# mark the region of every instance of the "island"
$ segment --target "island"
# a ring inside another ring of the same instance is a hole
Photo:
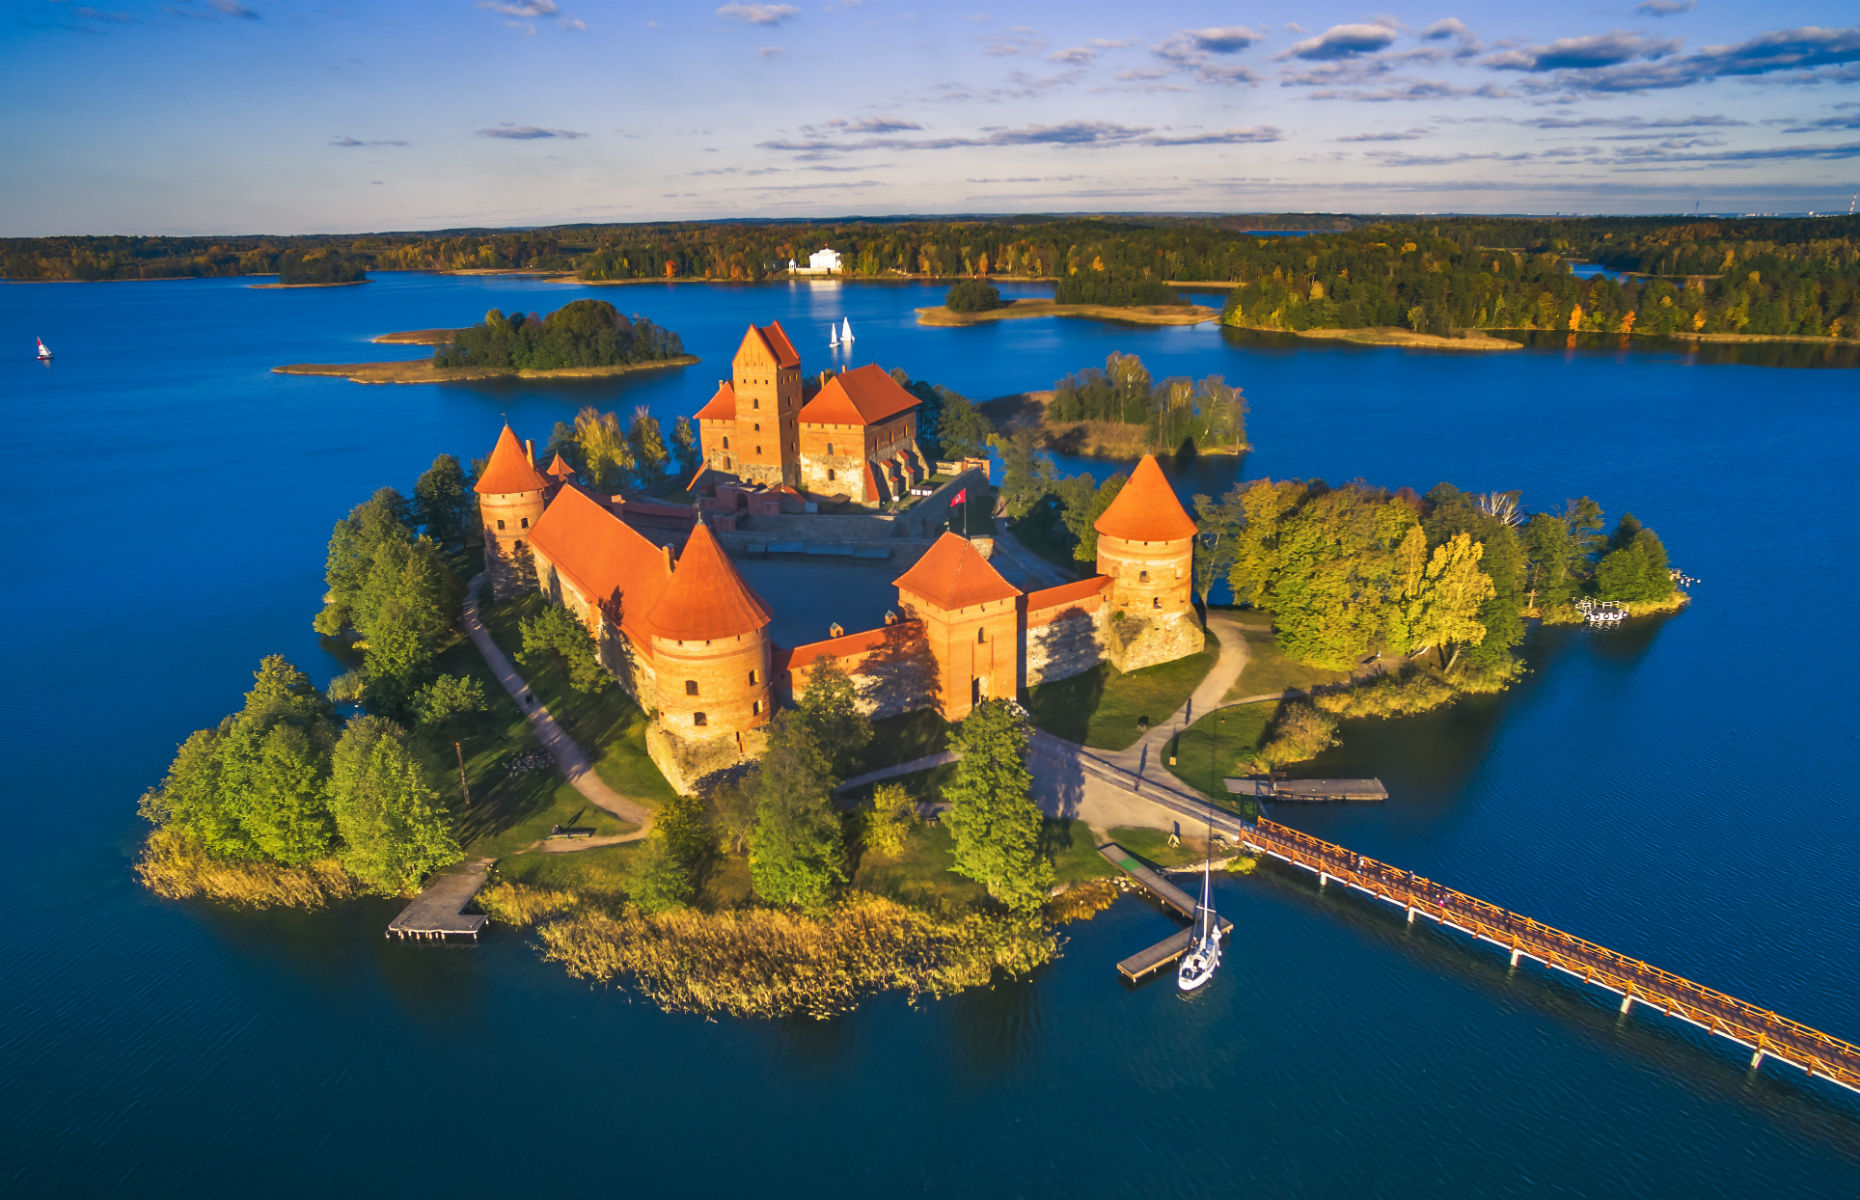
[[[339,377],[359,383],[439,383],[506,378],[539,379],[599,378],[694,364],[700,360],[684,352],[681,337],[642,317],[626,317],[607,301],[576,300],[547,315],[489,311],[481,324],[461,329],[428,329],[378,335],[376,343],[437,346],[432,359],[338,364],[288,364],[272,368],[274,373]]]
[[[333,249],[325,248],[305,251],[288,251],[279,255],[277,263],[278,282],[249,285],[254,288],[266,289],[349,286],[367,282],[368,263],[365,259]]]
[[[1061,304],[1047,299],[1019,299],[998,308],[974,312],[954,312],[946,306],[921,307],[915,310],[919,324],[930,326],[956,327],[1003,320],[1045,317],[1072,317],[1150,325],[1191,325],[1220,320],[1219,311],[1205,306],[1189,304],[1123,307],[1095,304]]]
[[[1240,390],[1216,375],[1196,381],[1181,376],[1155,380],[1136,354],[1112,353],[1102,368],[1089,368],[1058,381],[1052,389],[1017,393],[991,399],[975,407],[1000,437],[1019,439],[1036,448],[1070,456],[1096,457],[1129,461],[1147,453],[1233,456],[1250,449],[1245,430],[1246,403]]]

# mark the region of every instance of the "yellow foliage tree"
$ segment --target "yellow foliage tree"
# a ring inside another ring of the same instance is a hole
[[[1411,625],[1413,638],[1420,650],[1439,647],[1444,659],[1446,646],[1455,646],[1452,657],[1443,664],[1450,671],[1463,646],[1483,640],[1487,629],[1478,617],[1482,604],[1496,593],[1491,579],[1479,568],[1485,547],[1463,531],[1435,548],[1420,585]]]

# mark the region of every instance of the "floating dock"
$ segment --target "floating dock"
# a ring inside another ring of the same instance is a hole
[[[467,914],[462,911],[485,885],[494,859],[476,859],[467,863],[458,870],[435,876],[426,887],[389,925],[384,935],[402,938],[441,939],[455,935],[476,938],[488,919],[482,914]]]
[[[1157,872],[1143,865],[1115,842],[1108,842],[1098,847],[1099,853],[1158,899],[1191,921],[1195,916],[1196,900]],[[1192,929],[1184,929],[1157,944],[1118,963],[1118,971],[1134,984],[1180,959],[1193,945]],[[1222,917],[1220,925],[1223,934],[1232,929],[1232,922]]]
[[[1379,779],[1323,779],[1281,780],[1255,776],[1242,778],[1229,777],[1223,780],[1226,790],[1232,795],[1252,797],[1267,801],[1317,803],[1337,802],[1382,803],[1388,799],[1387,789]]]

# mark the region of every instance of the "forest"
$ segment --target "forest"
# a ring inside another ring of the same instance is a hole
[[[849,278],[1085,278],[1080,291],[1198,283],[1235,284],[1226,320],[1243,327],[1286,330],[1394,325],[1436,334],[1461,329],[1543,329],[1643,333],[1711,333],[1860,337],[1860,218],[1603,218],[1391,217],[1290,214],[1277,216],[1000,218],[672,223],[302,237],[65,237],[0,240],[0,279],[85,280],[226,276],[276,273],[285,254],[327,250],[363,263],[370,270],[515,269],[572,273],[587,281],[657,278],[756,281],[780,277],[789,261],[828,244],[841,251]],[[1630,276],[1582,281],[1570,264],[1593,263]]]
[[[540,370],[619,365],[679,358],[685,354],[680,336],[642,317],[626,317],[607,301],[584,299],[571,302],[547,315],[489,311],[481,324],[457,332],[451,345],[439,348],[432,358],[436,367],[494,367]]]

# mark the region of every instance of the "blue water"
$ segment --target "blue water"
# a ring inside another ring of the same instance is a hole
[[[270,1195],[640,1191],[974,1195],[1853,1196],[1860,1177],[1860,1102],[1774,1063],[1752,1075],[1734,1049],[1575,988],[1274,870],[1220,883],[1219,905],[1239,924],[1235,953],[1205,995],[1122,988],[1110,964],[1171,928],[1171,919],[1133,900],[1072,931],[1064,959],[1031,980],[914,1008],[888,996],[832,1024],[701,1022],[572,981],[509,932],[470,948],[387,943],[380,901],[317,914],[254,914],[152,900],[130,880],[135,795],[157,779],[176,741],[233,707],[260,655],[278,650],[325,678],[335,670],[310,631],[330,523],[378,485],[407,485],[436,453],[485,454],[503,415],[536,438],[584,404],[676,416],[706,399],[748,321],[781,318],[812,365],[829,363],[826,324],[851,316],[856,354],[983,398],[1034,387],[1127,349],[1161,375],[1221,373],[1247,393],[1254,444],[1238,473],[1523,491],[1531,507],[1586,493],[1657,528],[1699,586],[1690,612],[1609,635],[1562,633],[1533,643],[1531,676],[1509,695],[1402,722],[1350,727],[1335,761],[1376,771],[1394,793],[1387,807],[1282,813],[1285,820],[1849,1037],[1860,1037],[1854,684],[1860,657],[1846,624],[1860,586],[1860,374],[1703,364],[1677,353],[1526,350],[1491,357],[1255,344],[1215,331],[1036,319],[948,330],[916,327],[911,310],[941,297],[920,286],[608,287],[406,275],[343,290],[253,291],[237,281],[0,286],[8,568],[0,578],[12,641],[0,946],[0,1189],[15,1194]],[[590,293],[678,329],[702,364],[665,375],[570,385],[379,387],[269,374],[272,364],[418,355],[367,344],[372,333],[475,321],[486,308],[542,310]],[[1196,490],[1219,490],[1236,471],[1231,459],[1176,470]],[[60,353],[50,369],[29,361],[34,333]],[[803,633],[833,614],[783,613]]]

